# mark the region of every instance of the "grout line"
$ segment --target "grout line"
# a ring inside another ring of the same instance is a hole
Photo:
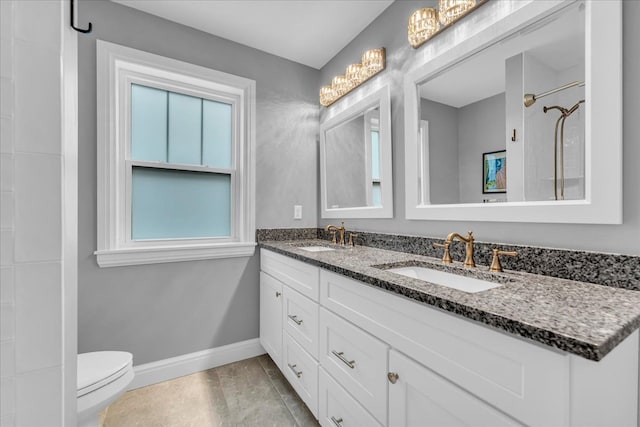
[[[289,413],[294,421],[296,427],[302,427],[299,421],[285,400],[283,395],[278,389],[273,381],[271,377],[266,370],[264,365],[260,362],[260,358],[264,356],[269,358],[272,362],[278,374],[288,386],[292,388],[293,392],[296,393],[292,386],[284,375],[277,367],[268,354],[264,355],[258,356],[258,360],[259,364],[267,377],[270,383],[275,390]],[[304,408],[308,410],[305,403],[297,396],[297,398],[304,407]]]
[[[283,405],[294,421],[296,427],[301,427],[296,418],[287,404],[282,395],[274,383],[272,378],[266,370],[264,364],[260,361],[262,356],[258,356],[258,363],[266,376],[269,382],[278,395]],[[284,380],[290,385],[287,379],[278,371],[282,376]],[[266,357],[271,357],[267,355]],[[275,362],[274,365],[275,367]]]

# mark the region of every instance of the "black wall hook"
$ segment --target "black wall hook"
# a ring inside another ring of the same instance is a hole
[[[74,4],[74,0],[70,0],[71,8],[70,15],[71,13],[71,21],[70,23],[72,28],[77,31],[81,33],[87,34],[91,32],[92,30],[92,24],[90,21],[87,29],[83,29],[79,28],[74,25],[75,22],[74,17],[74,11],[75,9]]]

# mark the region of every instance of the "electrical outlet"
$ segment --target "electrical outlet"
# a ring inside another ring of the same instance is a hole
[[[302,219],[302,205],[294,205],[294,219],[298,219],[296,220]]]

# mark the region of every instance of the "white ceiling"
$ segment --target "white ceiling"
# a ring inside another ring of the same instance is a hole
[[[173,21],[318,69],[322,67],[341,50],[391,4],[395,0],[111,0],[118,3]]]
[[[585,38],[584,15],[584,8],[577,4],[531,26],[456,65],[452,68],[425,83],[421,87],[421,97],[458,108],[462,107],[505,91],[505,60],[524,51],[552,70],[560,72],[585,63],[584,49]],[[526,92],[533,89],[524,87]]]

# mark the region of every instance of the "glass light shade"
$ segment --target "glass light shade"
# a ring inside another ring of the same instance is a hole
[[[331,86],[325,86],[321,88],[319,94],[320,104],[326,107],[332,104],[337,100],[349,92],[357,87],[372,76],[385,68],[385,47],[377,49],[372,49],[364,53],[362,60],[362,64],[352,64],[347,67],[344,75],[340,76],[336,76],[332,79]]]
[[[368,77],[384,69],[385,65],[385,57],[384,48],[380,48],[378,49],[373,49],[366,51],[363,55],[362,60],[362,64],[365,70],[366,77]]]
[[[350,84],[351,88],[358,86],[363,80],[363,68],[362,64],[352,64],[347,67],[345,75]]]
[[[430,38],[430,37],[440,29],[438,14],[437,10],[430,8],[424,8],[418,10],[411,15],[408,26],[408,39],[412,47],[416,47]]]
[[[343,95],[349,91],[349,85],[346,77],[344,76],[335,76],[332,81],[332,87],[338,97],[342,96]]]
[[[439,0],[439,10],[440,22],[444,25],[449,25],[462,16],[470,9],[474,7],[476,3],[476,0]]]
[[[327,106],[334,102],[335,98],[336,98],[335,93],[332,87],[330,86],[323,86],[320,90],[320,101],[321,105],[326,106]]]

